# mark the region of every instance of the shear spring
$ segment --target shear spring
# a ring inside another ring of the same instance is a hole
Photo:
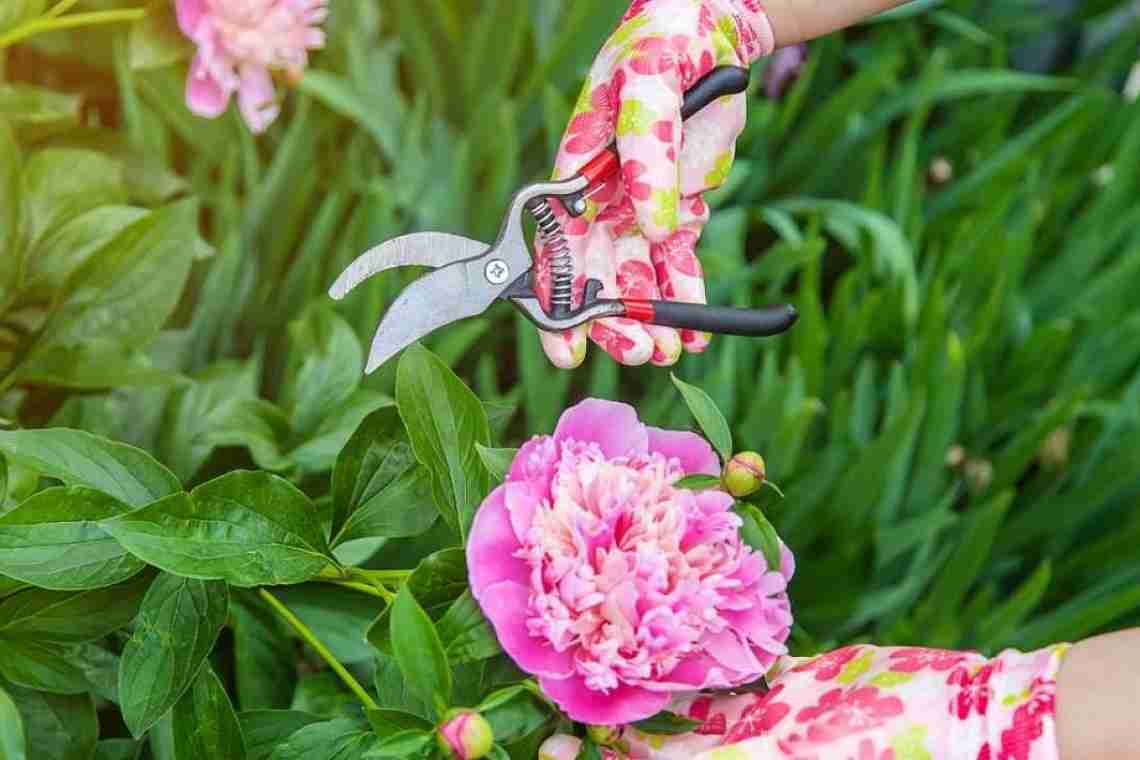
[[[551,310],[555,315],[570,312],[572,305],[572,294],[574,274],[574,261],[564,231],[546,198],[540,198],[528,207],[547,246],[551,276]]]

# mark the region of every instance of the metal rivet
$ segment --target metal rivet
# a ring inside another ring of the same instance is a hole
[[[486,264],[485,271],[485,277],[491,284],[498,285],[506,283],[510,276],[510,270],[506,262],[500,259],[493,259]]]

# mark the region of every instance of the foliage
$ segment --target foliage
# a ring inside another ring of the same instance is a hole
[[[513,188],[545,173],[589,59],[622,9],[608,0],[531,4],[516,0],[436,0],[426,3],[335,3],[328,46],[290,96],[279,125],[255,141],[232,112],[214,123],[193,118],[181,103],[185,64],[163,2],[138,26],[26,27],[45,3],[23,3],[20,18],[0,12],[0,33],[24,29],[0,71],[0,578],[0,757],[123,757],[413,757],[435,751],[424,735],[449,706],[480,707],[508,756],[527,759],[560,719],[502,654],[466,588],[461,542],[473,512],[525,434],[549,431],[563,407],[586,394],[636,403],[643,419],[671,428],[694,424],[681,392],[717,444],[759,450],[787,498],[767,489],[740,507],[755,545],[773,550],[772,525],[797,553],[795,646],[800,654],[852,640],[1001,649],[1075,638],[1140,621],[1140,311],[1133,293],[1140,278],[1140,105],[1116,94],[1140,42],[1140,29],[1112,21],[1120,2],[1083,3],[1078,18],[1051,18],[1020,3],[918,2],[863,27],[812,44],[809,64],[781,102],[751,96],[749,126],[701,249],[715,303],[796,302],[803,319],[789,336],[763,342],[728,337],[673,369],[623,369],[598,356],[575,374],[549,369],[529,326],[504,307],[446,330],[365,380],[362,347],[384,306],[413,274],[376,278],[335,310],[323,291],[345,264],[372,243],[412,229],[441,229],[491,239]],[[1057,29],[1085,31],[1087,43],[1043,74],[1014,69],[1030,43]],[[132,3],[98,0],[75,12],[132,11]],[[926,171],[939,158],[954,168],[951,180]]]

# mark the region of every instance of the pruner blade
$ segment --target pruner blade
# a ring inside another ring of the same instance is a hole
[[[452,322],[477,315],[487,310],[509,283],[494,283],[499,277],[488,277],[487,273],[498,261],[489,255],[490,247],[480,242],[444,233],[425,232],[403,236],[386,242],[364,253],[344,271],[330,289],[330,296],[338,300],[343,298],[354,288],[372,275],[400,266],[428,266],[437,268],[408,285],[387,310],[374,335],[365,371],[371,373],[404,348],[439,328]]]

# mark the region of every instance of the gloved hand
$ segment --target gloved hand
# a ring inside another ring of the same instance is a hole
[[[733,160],[735,143],[745,123],[745,95],[723,98],[681,124],[680,110],[684,91],[718,65],[746,66],[773,49],[773,31],[758,0],[635,0],[618,29],[603,47],[590,72],[557,157],[554,178],[569,178],[616,139],[622,163],[622,173],[591,198],[587,215],[572,220],[554,203],[567,234],[575,268],[575,306],[579,303],[586,278],[596,278],[604,284],[603,297],[659,298],[705,303],[705,287],[695,248],[709,212],[701,194],[724,183]],[[563,334],[542,333],[543,347],[554,365],[564,368],[577,367],[585,358],[587,334],[621,363],[672,365],[684,350],[700,352],[708,345],[709,334],[646,325],[627,319],[604,319]],[[537,291],[548,307],[550,284],[548,257],[540,238],[537,245]]]
[[[692,733],[671,737],[646,736],[630,728],[621,729],[606,756],[611,760],[771,760],[779,757],[800,760],[1058,760],[1055,715],[1056,678],[1066,646],[1059,646],[1027,654],[1008,650],[990,661],[974,653],[918,648],[881,648],[857,644],[814,658],[782,658],[769,678],[770,692],[723,697],[689,696],[678,700],[671,709],[703,723]],[[571,736],[554,736],[540,749],[540,760],[574,760],[581,741]]]

